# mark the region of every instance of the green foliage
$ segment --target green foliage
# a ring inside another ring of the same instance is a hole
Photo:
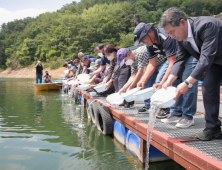
[[[133,39],[134,41],[134,34],[132,33],[127,33],[129,34],[124,35],[126,34],[120,34],[120,40],[119,44],[120,42],[119,46],[122,47],[127,47],[135,45],[134,44]]]
[[[65,62],[65,60],[63,59],[55,61],[54,61],[42,63],[43,64],[43,68],[57,69],[61,67],[62,67]]]
[[[136,25],[140,22],[150,23],[155,21],[158,24],[161,14],[167,9],[173,6],[181,7],[186,12],[188,16],[209,15],[213,15],[222,12],[222,0],[83,0],[77,4],[74,0],[70,5],[69,3],[56,12],[42,14],[35,18],[28,18],[21,20],[16,20],[12,22],[2,24],[0,32],[0,68],[22,66],[26,66],[35,63],[39,57],[49,67],[54,69],[60,67],[65,61],[61,59],[69,58],[73,59],[77,58],[77,54],[81,51],[85,53],[97,56],[93,51],[94,47],[97,43],[112,44],[121,47],[125,47],[132,46],[134,37],[132,33]],[[63,61],[63,63],[57,62],[58,61]]]

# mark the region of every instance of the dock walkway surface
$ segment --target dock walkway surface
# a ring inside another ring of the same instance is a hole
[[[215,139],[210,141],[200,141],[196,138],[196,134],[201,131],[205,128],[204,109],[202,98],[201,87],[198,87],[197,113],[194,115],[195,125],[186,129],[175,128],[175,123],[161,123],[160,119],[156,119],[156,121],[152,137],[152,141],[151,144],[169,157],[183,166],[187,169],[209,169],[207,170],[216,169],[222,169],[222,140]],[[113,118],[118,121],[136,134],[141,137],[142,141],[140,141],[141,146],[145,146],[147,138],[147,132],[148,114],[138,114],[138,109],[145,105],[141,102],[135,102],[135,109],[125,109],[116,105],[109,105],[105,97],[92,97],[86,92],[79,90],[81,94],[86,99],[90,98],[95,99],[103,105],[108,107]],[[222,104],[220,104],[220,118],[222,122]],[[145,153],[140,153],[145,159]]]

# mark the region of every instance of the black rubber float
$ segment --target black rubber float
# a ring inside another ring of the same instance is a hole
[[[113,133],[112,118],[108,109],[106,106],[100,106],[96,115],[95,116],[97,129],[104,135],[109,135]]]
[[[96,126],[96,121],[95,117],[96,119],[96,114],[98,114],[100,105],[98,102],[93,102],[92,104],[92,108],[93,108],[91,112],[91,117],[92,121]]]

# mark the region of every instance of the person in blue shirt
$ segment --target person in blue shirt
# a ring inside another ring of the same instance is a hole
[[[104,47],[104,44],[97,44],[94,49],[95,52],[98,53],[98,54],[101,58],[100,62],[100,66],[99,69],[98,69],[95,71],[91,73],[90,74],[91,77],[93,77],[93,76],[98,74],[104,70],[106,66],[106,65],[110,65],[110,61],[103,55],[102,51]]]
[[[80,52],[78,54],[78,59],[79,57],[81,61],[83,57],[87,57],[85,58],[96,60],[97,58],[91,55],[85,55],[84,53]],[[82,73],[84,73],[88,72],[87,67],[84,66],[83,69]]]
[[[72,65],[72,70],[73,68],[78,69],[78,68],[70,58],[67,58],[66,61],[67,63]]]
[[[90,70],[86,69],[90,67],[90,63],[93,62],[94,62],[98,59],[96,58],[88,58],[85,56],[81,58],[81,60],[84,65],[84,67],[82,73],[85,74],[83,73],[88,74],[92,72],[92,70]],[[86,68],[85,70],[84,72],[84,68]]]

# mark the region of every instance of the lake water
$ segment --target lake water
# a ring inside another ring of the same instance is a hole
[[[72,100],[65,96],[61,96],[60,91],[42,91],[36,92],[33,84],[36,81],[29,79],[0,79],[0,170],[69,170],[77,169],[84,170],[97,169],[112,170],[125,169],[129,170],[144,169],[144,167],[115,140],[112,136],[104,136],[98,132],[95,126],[87,120],[86,113],[82,115],[82,106],[74,105]],[[156,163],[150,164],[150,169],[161,170],[184,169],[179,165],[171,160],[166,162]]]

